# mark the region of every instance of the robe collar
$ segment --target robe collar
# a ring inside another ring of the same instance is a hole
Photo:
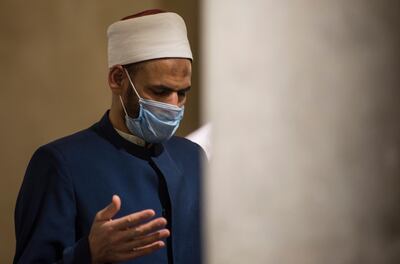
[[[127,140],[120,135],[118,133],[114,128],[109,118],[109,109],[103,116],[99,122],[92,127],[97,133],[119,149],[123,149],[127,152],[142,159],[148,160],[151,157],[160,155],[164,151],[164,147],[162,143],[157,144],[153,144],[142,146],[135,144]]]
[[[120,136],[129,141],[137,145],[142,146],[146,146],[146,142],[142,139],[134,135],[126,133],[114,127],[114,128]]]

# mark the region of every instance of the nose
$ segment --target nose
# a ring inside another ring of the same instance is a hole
[[[179,97],[178,92],[172,92],[168,98],[168,99],[166,103],[180,107],[183,105],[184,101]]]

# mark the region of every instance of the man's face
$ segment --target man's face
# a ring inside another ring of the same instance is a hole
[[[190,89],[191,85],[191,61],[187,59],[182,59],[173,58],[169,59],[160,59],[144,62],[135,73],[130,75],[137,91],[142,98],[149,99],[182,107],[185,103],[187,98],[187,93]],[[125,101],[127,105],[127,111],[132,117],[136,117],[138,114],[138,98],[130,85],[127,86]]]

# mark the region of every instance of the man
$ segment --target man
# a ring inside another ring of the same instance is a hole
[[[183,116],[184,106],[191,83],[191,64],[192,56],[183,19],[175,13],[150,10],[123,19],[108,27],[108,53],[109,71],[108,80],[112,95],[112,105],[100,121],[89,128],[41,147],[35,153],[30,162],[18,197],[15,215],[17,245],[14,263],[113,263],[117,262],[132,263],[201,263],[200,195],[200,170],[203,153],[199,146],[185,139],[173,136]]]

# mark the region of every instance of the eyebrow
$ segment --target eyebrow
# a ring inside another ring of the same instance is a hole
[[[191,86],[181,89],[177,90],[173,88],[163,85],[152,85],[148,86],[148,88],[153,89],[162,90],[166,90],[172,92],[188,92],[191,88]]]

